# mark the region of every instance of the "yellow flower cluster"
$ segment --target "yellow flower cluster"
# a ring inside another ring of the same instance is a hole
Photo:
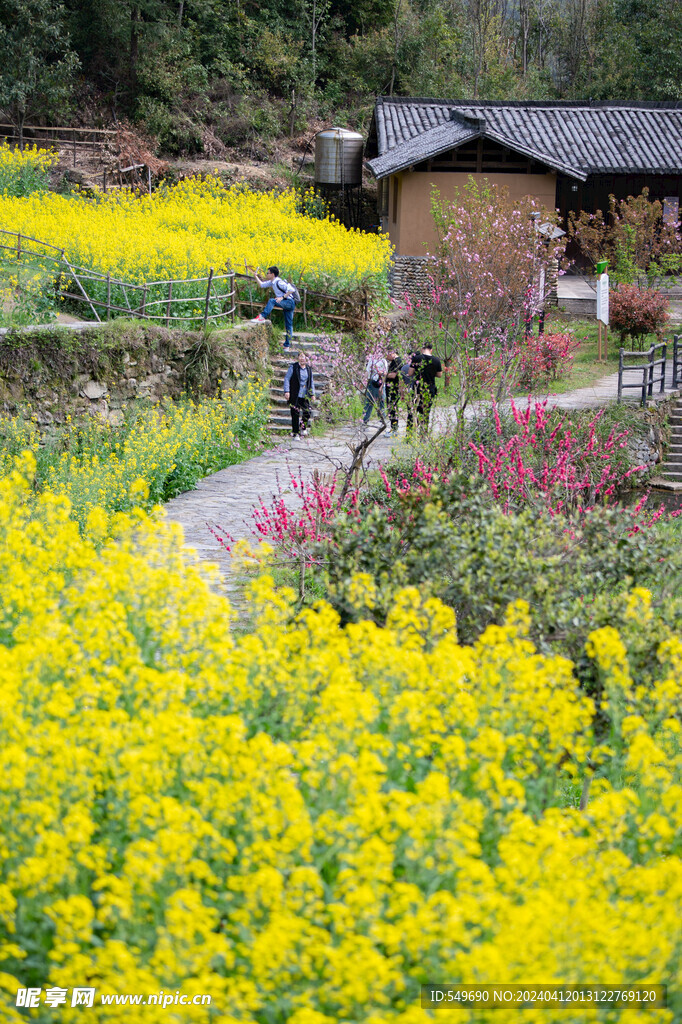
[[[190,179],[148,196],[138,197],[129,192],[108,193],[94,199],[78,195],[36,194],[26,198],[0,197],[0,223],[6,229],[20,232],[65,249],[71,263],[135,283],[174,279],[183,280],[205,276],[212,266],[218,274],[229,266],[242,273],[246,266],[264,272],[269,264],[277,264],[288,279],[306,284],[309,288],[322,287],[342,292],[367,283],[381,293],[386,291],[386,274],[392,246],[385,237],[347,229],[335,220],[310,218],[297,211],[295,191],[262,193],[225,187],[217,177]]]
[[[401,592],[384,629],[368,621],[343,627],[325,602],[291,619],[293,596],[262,576],[251,586],[257,629],[239,639],[231,633],[229,603],[209,590],[203,569],[183,563],[179,532],[140,513],[131,518],[93,509],[81,536],[64,497],[47,492],[28,510],[27,495],[34,463],[29,455],[0,481],[0,907],[2,1020],[25,1020],[14,1005],[17,987],[93,985],[100,991],[211,993],[213,1006],[95,1006],[86,1012],[94,1022],[193,1022],[423,1024],[418,997],[420,982],[667,982],[671,1009],[647,1011],[646,1022],[670,1024],[682,1018],[682,799],[679,709],[682,705],[682,643],[662,626],[650,680],[631,679],[627,653],[650,596],[636,591],[618,623],[590,635],[587,651],[608,701],[622,709],[607,740],[593,735],[595,706],[578,688],[568,660],[538,654],[528,639],[528,608],[519,600],[502,626],[489,627],[472,648],[458,644],[452,611],[410,589]],[[642,1011],[578,1007],[523,1012],[530,1022],[641,1021]],[[458,1010],[457,1021],[510,1023],[519,1019],[517,1011]],[[577,809],[584,774],[599,762],[586,811]],[[371,601],[372,579],[359,576],[353,588]],[[57,1011],[64,1022],[80,1019],[80,1008]],[[54,1011],[41,1006],[32,1019],[53,1022]]]
[[[10,418],[0,417],[0,436],[5,439],[6,451],[0,450],[0,471],[10,469],[19,443],[46,464],[41,470],[40,484],[68,499],[73,517],[83,526],[92,510],[111,512],[151,506],[193,486],[197,479],[244,459],[260,439],[266,419],[267,388],[261,381],[249,380],[237,389],[215,398],[194,402],[172,403],[138,411],[129,427],[115,428],[98,421],[72,427],[61,440],[66,449],[49,462],[39,434],[32,424],[21,425]]]

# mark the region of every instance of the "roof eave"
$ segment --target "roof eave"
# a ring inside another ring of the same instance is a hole
[[[583,182],[587,179],[589,172],[577,167],[558,161],[551,156],[536,149],[524,146],[515,141],[513,142],[502,134],[492,131],[488,128],[485,133],[487,137],[512,150],[544,164],[552,170],[563,173],[570,177]]]
[[[516,144],[511,144],[509,139],[497,133],[487,130],[470,137],[474,139],[484,135],[517,152],[543,163],[552,170],[563,173],[582,182],[586,181],[588,173],[581,169],[562,163],[536,150]],[[451,143],[420,155],[418,160],[411,156],[391,164],[389,169],[377,172],[373,165],[385,159],[382,155],[365,162],[365,165],[377,180],[408,169],[417,163],[421,163],[451,149],[457,149],[458,145]],[[396,155],[401,147],[397,146],[389,152]],[[468,139],[462,141],[472,141]]]

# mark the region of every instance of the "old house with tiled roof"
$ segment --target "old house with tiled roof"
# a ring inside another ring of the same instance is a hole
[[[639,194],[646,185],[652,198],[682,199],[682,104],[608,102],[588,104],[553,102],[470,102],[427,99],[378,98],[365,153],[367,165],[379,182],[379,211],[383,230],[388,233],[400,257],[423,257],[435,242],[435,229],[431,215],[431,197],[434,186],[447,199],[473,175],[507,187],[512,198],[531,194],[548,209],[558,209],[563,219],[572,211],[606,209],[611,192],[619,198]]]

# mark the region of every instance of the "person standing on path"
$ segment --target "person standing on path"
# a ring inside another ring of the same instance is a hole
[[[368,379],[365,392],[365,403],[363,415],[363,423],[368,424],[373,409],[377,409],[379,415],[382,420],[385,416],[384,393],[384,384],[388,368],[386,360],[380,356],[370,356],[367,361],[366,372]]]
[[[386,399],[390,422],[390,427],[389,436],[393,435],[397,435],[399,422],[398,419],[398,407],[400,395],[400,388],[401,372],[403,361],[396,349],[392,349],[388,352],[390,359],[387,369],[386,378]]]
[[[263,323],[270,318],[270,314],[276,306],[283,310],[285,325],[285,339],[284,348],[289,349],[293,336],[293,317],[296,304],[298,300],[298,292],[296,288],[279,276],[279,269],[275,266],[270,266],[268,270],[266,280],[262,282],[257,273],[253,276],[261,289],[271,288],[275,294],[269,300],[261,313],[253,319],[251,323]]]
[[[432,345],[428,343],[422,347],[422,351],[413,356],[408,374],[415,380],[416,394],[416,415],[417,425],[423,437],[427,434],[431,409],[437,393],[436,377],[442,377],[442,365],[440,359],[432,355]]]
[[[283,388],[285,397],[290,406],[293,437],[306,436],[311,414],[310,407],[310,402],[315,396],[315,389],[312,368],[307,365],[307,357],[305,352],[299,352],[297,362],[293,362],[289,367],[285,376]]]

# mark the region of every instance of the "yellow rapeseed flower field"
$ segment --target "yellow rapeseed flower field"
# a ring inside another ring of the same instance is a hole
[[[392,245],[385,236],[347,229],[337,221],[312,219],[297,211],[294,191],[260,193],[238,188],[226,188],[216,176],[201,180],[194,178],[140,197],[126,191],[95,196],[37,193],[24,197],[0,195],[0,227],[64,248],[72,264],[135,283],[204,277],[212,266],[218,273],[230,267],[243,273],[245,265],[263,270],[276,263],[284,276],[312,288],[332,289],[339,294],[366,285],[381,296],[387,292],[386,276]]]
[[[293,616],[294,595],[263,576],[251,585],[256,630],[241,637],[230,632],[230,603],[209,587],[206,569],[185,563],[179,530],[141,512],[111,514],[93,507],[80,533],[65,495],[48,491],[29,501],[35,459],[29,452],[0,479],[0,1019],[11,1024],[27,1019],[16,1005],[18,988],[41,990],[32,1020],[191,1024],[412,1024],[455,1018],[468,1024],[518,1024],[518,1009],[461,1009],[444,1015],[420,1009],[419,986],[428,982],[668,984],[669,1009],[597,1009],[584,1003],[523,1011],[524,1022],[674,1024],[682,1018],[682,643],[658,617],[655,654],[643,680],[630,667],[629,650],[640,656],[644,627],[653,614],[649,592],[634,590],[611,625],[593,631],[585,646],[614,726],[606,739],[593,736],[594,702],[580,690],[568,659],[538,653],[529,640],[530,612],[521,599],[471,647],[458,644],[453,611],[409,588],[399,593],[384,628],[369,621],[343,626],[326,602]],[[102,1005],[102,994],[157,996],[210,994],[211,1005]],[[97,991],[92,1008],[45,1005],[46,990],[91,986]],[[580,781],[589,765],[594,775],[588,807],[579,810]],[[371,577],[356,578],[357,593],[371,592]]]

